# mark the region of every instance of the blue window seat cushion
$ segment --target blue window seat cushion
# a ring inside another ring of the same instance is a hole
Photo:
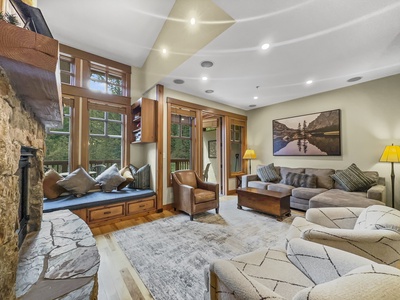
[[[138,189],[124,188],[119,191],[115,190],[106,193],[101,191],[90,192],[78,198],[72,195],[61,196],[55,199],[50,199],[44,198],[43,207],[43,212],[50,212],[64,209],[75,210],[79,209],[99,206],[128,201],[150,197],[156,194],[152,189]]]

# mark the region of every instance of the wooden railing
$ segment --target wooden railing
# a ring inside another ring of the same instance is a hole
[[[89,170],[86,171],[95,171],[98,173],[100,173],[115,163],[117,163],[121,168],[120,164],[120,160],[93,160],[89,161]],[[63,160],[61,161],[57,161],[53,160],[55,161],[44,161],[44,165],[45,169],[53,169],[59,173],[63,173],[68,172],[68,161]]]
[[[190,160],[186,159],[171,159],[171,172],[173,172],[177,170],[181,170],[190,169]]]

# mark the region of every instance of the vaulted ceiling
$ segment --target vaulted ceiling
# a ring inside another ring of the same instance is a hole
[[[38,4],[55,38],[67,45],[136,67],[141,74],[140,83],[143,92],[159,82],[168,88],[247,110],[252,106],[261,107],[400,73],[400,0],[341,0],[329,1],[307,0],[161,0],[128,0],[110,1],[102,0],[68,1],[38,0]],[[210,68],[201,67],[202,61],[211,61],[214,65]],[[177,79],[184,80],[183,84],[173,83]],[[260,47],[265,44],[270,44],[265,51]],[[195,25],[190,23],[191,18],[195,18]],[[360,76],[358,81],[347,81]]]

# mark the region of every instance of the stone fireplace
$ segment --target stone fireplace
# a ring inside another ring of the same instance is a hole
[[[29,220],[26,220],[26,232],[38,231],[41,225],[43,193],[42,185],[43,175],[43,163],[45,130],[43,125],[36,118],[30,109],[17,98],[4,72],[0,67],[0,192],[0,299],[15,299],[15,291],[16,273],[18,261],[18,232],[20,228],[20,215],[19,211],[20,195],[20,183],[21,177],[19,176],[21,149],[25,154],[35,152],[34,159],[29,158],[29,171],[26,179],[29,184],[21,186],[29,196],[29,207],[25,208],[29,211]]]

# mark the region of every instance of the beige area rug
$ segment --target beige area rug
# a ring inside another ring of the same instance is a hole
[[[229,200],[220,202],[220,214],[216,215],[215,210],[196,215],[194,221],[190,221],[188,215],[182,214],[118,231],[113,233],[120,246],[148,289],[156,300],[162,300],[177,299],[181,300],[198,299],[204,299],[205,284],[204,275],[204,270],[212,261],[222,258],[229,258],[252,251],[261,247],[284,246],[285,235],[292,221],[294,216],[286,218],[280,223],[274,217],[248,209],[238,210],[236,200]]]

